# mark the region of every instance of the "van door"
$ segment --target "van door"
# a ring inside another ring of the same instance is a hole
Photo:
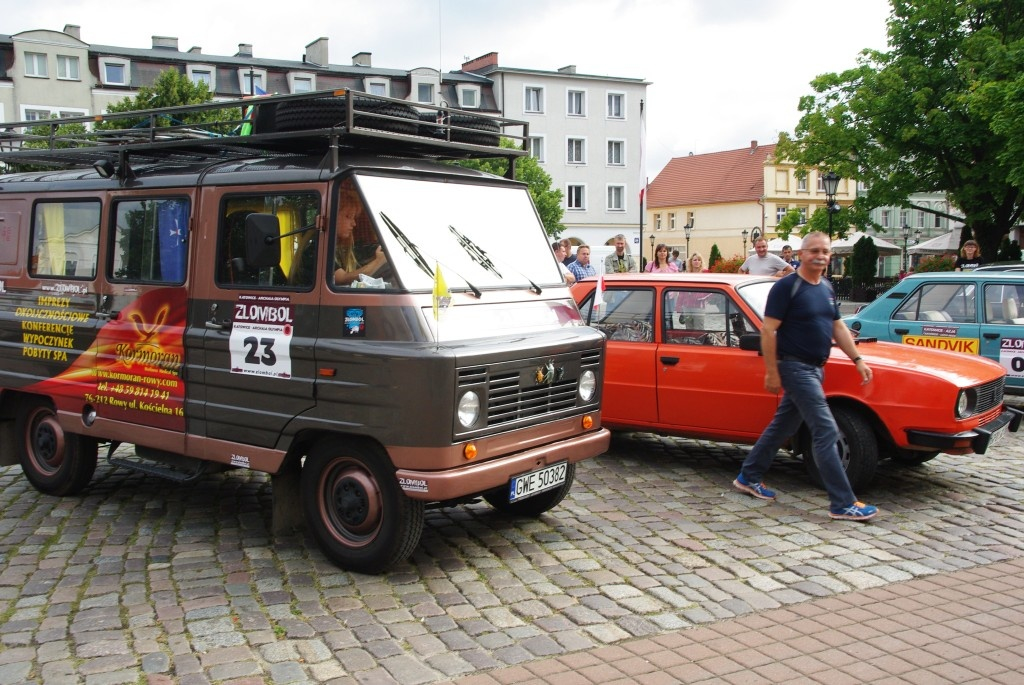
[[[188,281],[189,228],[193,202],[192,193],[180,189],[162,192],[132,190],[112,193],[109,208],[109,260],[105,263],[97,315],[101,323],[95,362],[97,409],[102,417],[137,424],[141,429],[132,437],[135,442],[177,452],[183,451],[186,422],[184,407],[185,385],[181,376],[184,364],[184,334]]]
[[[276,449],[290,420],[314,406],[315,342],[319,317],[320,289],[324,276],[321,236],[317,226],[324,194],[311,186],[279,188],[265,190],[210,188],[202,189],[201,232],[193,298],[188,307],[186,412],[190,417],[189,436]],[[245,219],[251,213],[274,214],[279,224],[281,255],[279,263],[261,268],[246,262]],[[226,460],[222,449],[208,446],[199,450],[213,460]],[[238,465],[255,467],[244,454],[233,452],[226,457]]]

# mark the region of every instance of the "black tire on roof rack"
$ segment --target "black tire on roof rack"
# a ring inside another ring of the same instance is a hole
[[[277,131],[276,122],[277,104],[271,103],[255,106],[255,112],[253,124],[253,133],[257,134],[266,133],[272,133]]]
[[[346,125],[347,116],[347,100],[343,98],[316,98],[307,100],[286,101],[278,104],[276,114],[276,131],[285,132],[327,128]],[[383,102],[367,98],[354,98],[355,109],[354,124],[362,127],[399,133],[414,134],[418,133],[418,114],[413,108],[399,103]]]
[[[452,141],[462,142],[479,145],[494,146],[500,145],[500,126],[497,121],[489,117],[463,114],[451,114]],[[474,131],[459,130],[459,128],[466,129],[474,129]]]

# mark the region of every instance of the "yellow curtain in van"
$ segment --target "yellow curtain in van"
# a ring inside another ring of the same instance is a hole
[[[282,238],[280,266],[284,274],[290,274],[293,260],[298,245],[297,240],[300,236],[296,234],[283,239]],[[277,214],[279,220],[281,235],[285,234],[293,230],[298,227],[297,216],[295,210],[289,207],[279,207]]]
[[[64,275],[66,264],[65,233],[64,207],[62,203],[54,203],[42,204],[42,212],[46,238],[46,265],[38,264],[39,272],[51,275]]]

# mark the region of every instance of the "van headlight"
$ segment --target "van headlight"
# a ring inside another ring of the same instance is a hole
[[[468,391],[462,395],[458,402],[457,411],[458,422],[465,428],[471,428],[477,421],[480,414],[480,399],[475,391]]]
[[[592,401],[596,393],[597,385],[596,375],[593,370],[586,370],[581,373],[578,384],[578,392],[579,396],[584,402],[588,402]]]

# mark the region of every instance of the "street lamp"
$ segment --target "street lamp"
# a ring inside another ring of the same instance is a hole
[[[907,248],[911,231],[910,227],[908,225],[904,224],[901,229],[901,236],[903,240],[904,247],[903,254],[903,272],[906,273],[908,268],[908,255]],[[922,230],[918,229],[914,232],[915,238],[915,244],[919,241],[922,234]]]
[[[651,261],[656,263],[656,256],[654,250],[655,240],[655,236],[653,233],[649,236],[649,240],[651,248]]]
[[[831,242],[833,235],[832,215],[840,210],[835,200],[836,194],[840,177],[832,171],[829,171],[821,177],[824,191],[826,195],[826,209],[828,213],[828,235]]]
[[[741,232],[743,243],[743,256],[745,260],[747,254],[746,241],[747,243],[748,230],[744,228]]]
[[[690,242],[691,234],[694,224],[694,220],[692,217],[689,222],[684,225],[684,231],[686,243],[686,257],[688,263],[691,255],[689,247]]]

